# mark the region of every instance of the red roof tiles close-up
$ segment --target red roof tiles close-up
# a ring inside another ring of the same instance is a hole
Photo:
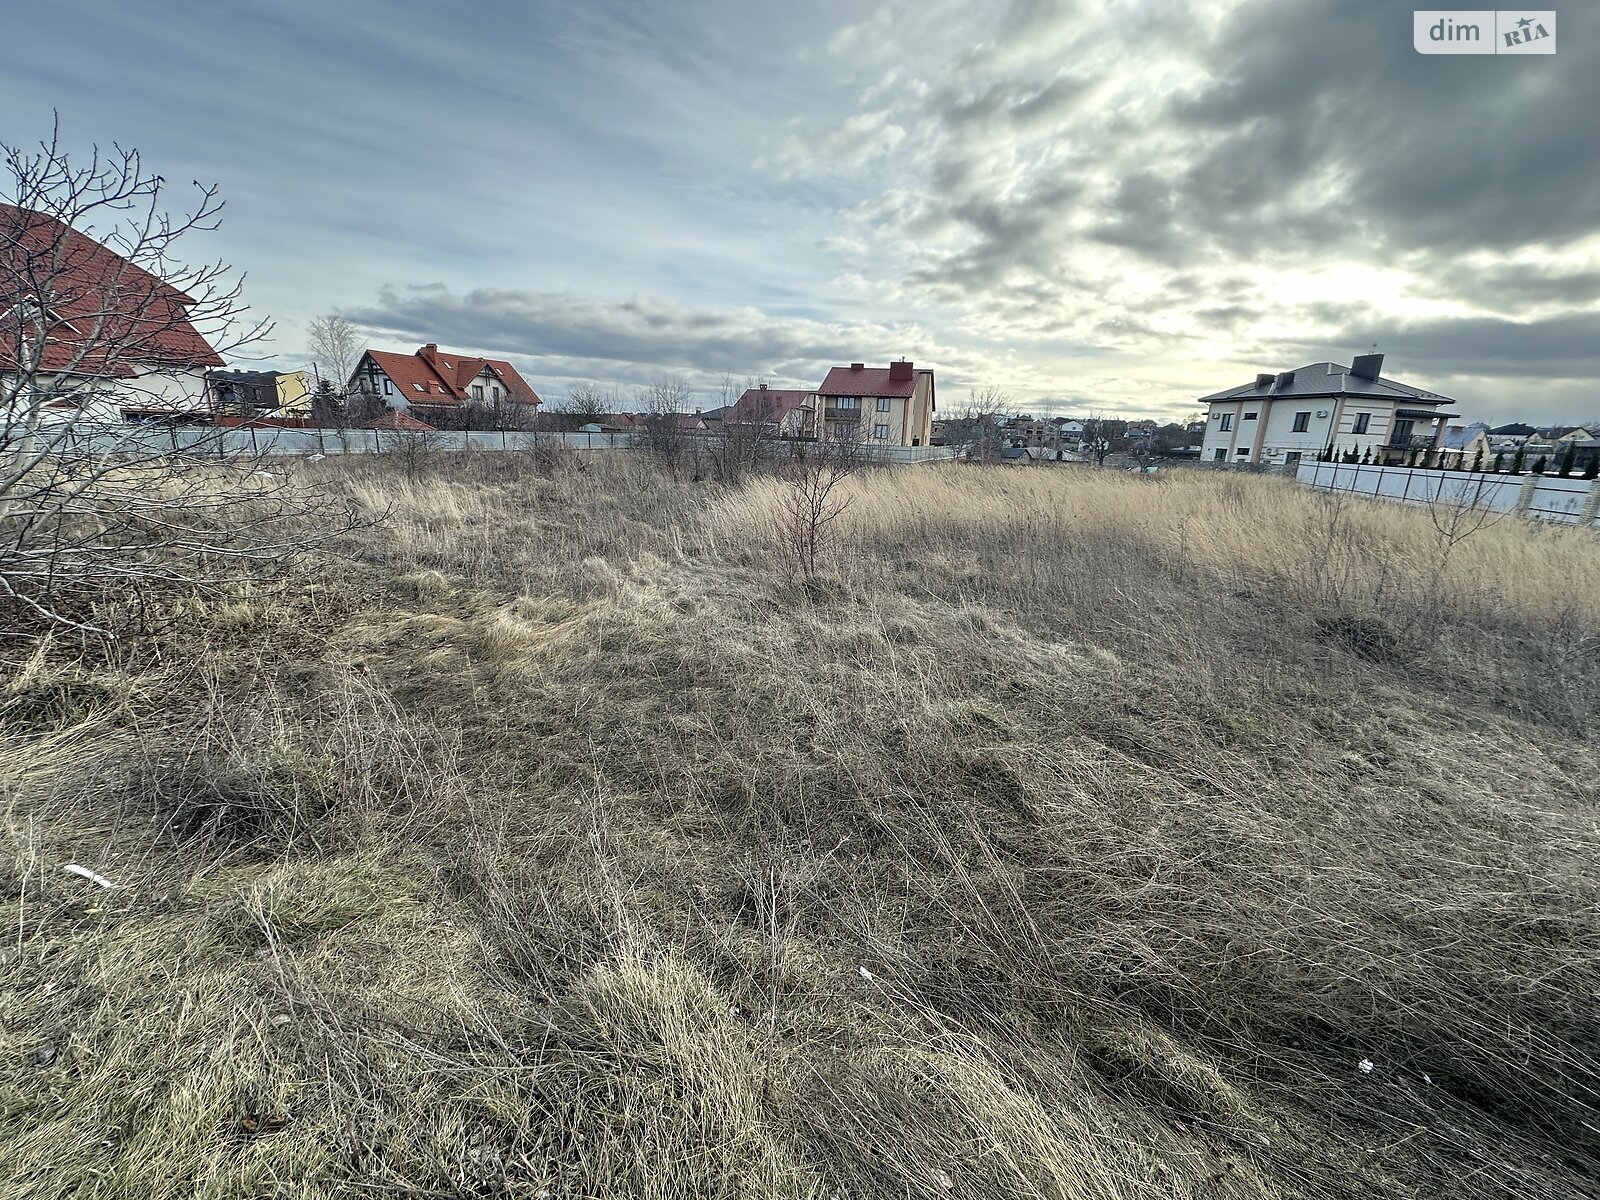
[[[148,368],[193,369],[224,366],[223,360],[188,318],[195,300],[96,240],[49,215],[0,203],[0,318],[7,326],[0,338],[0,365],[13,365],[18,351],[27,345],[27,335],[17,337],[17,305],[36,304],[48,312],[49,324],[39,369],[92,376],[134,378]]]

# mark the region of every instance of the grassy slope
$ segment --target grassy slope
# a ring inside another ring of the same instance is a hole
[[[1582,535],[1497,525],[1445,555],[1426,515],[1390,507],[1337,505],[1271,480],[954,469],[863,477],[827,576],[801,584],[776,567],[769,546],[771,486],[718,494],[627,464],[539,477],[485,459],[418,482],[373,474],[335,484],[392,516],[288,594],[174,606],[159,637],[91,667],[55,646],[15,659],[0,704],[9,857],[0,1010],[0,1192],[9,1197],[457,1195],[1137,1197],[1594,1195],[1597,1159],[1596,725],[1600,699],[1600,556]],[[60,869],[85,862],[123,886],[106,892]]]

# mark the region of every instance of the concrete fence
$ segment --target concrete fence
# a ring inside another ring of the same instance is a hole
[[[1314,488],[1407,503],[1481,506],[1495,512],[1507,512],[1538,520],[1595,527],[1600,511],[1600,480],[1529,474],[1518,476],[1485,473],[1311,461],[1301,463],[1296,474],[1298,481]]]
[[[98,455],[183,455],[193,457],[273,456],[296,457],[394,453],[413,446],[418,438],[425,438],[430,452],[523,451],[553,447],[593,452],[645,449],[649,441],[643,433],[567,433],[508,431],[436,431],[427,433],[384,430],[247,426],[77,425],[65,431],[53,449],[62,453]],[[954,460],[959,452],[956,447],[912,447],[865,444],[858,449],[863,458],[884,465],[917,465]],[[712,436],[686,436],[680,448],[685,457],[712,449]],[[791,444],[775,442],[769,447],[774,455],[787,454]]]
[[[470,450],[521,451],[553,446],[594,451],[631,448],[639,435],[627,433],[563,433],[507,431],[440,431],[424,434],[386,430],[239,426],[220,428],[206,426],[170,427],[151,425],[96,426],[80,425],[69,431],[59,447],[61,451],[92,454],[177,454],[208,457],[251,456],[294,456],[389,453],[411,444],[419,437],[426,437],[429,447],[443,452]]]

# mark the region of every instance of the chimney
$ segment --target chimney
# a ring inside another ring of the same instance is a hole
[[[764,391],[768,390],[768,385],[764,382],[759,385],[759,390]]]
[[[436,360],[438,347],[436,343],[429,343],[420,348],[419,355],[431,364]]]
[[[1379,378],[1385,356],[1379,352],[1358,356],[1354,359],[1350,373],[1359,378],[1375,381]]]
[[[889,381],[903,381],[910,380],[913,376],[913,363],[903,360],[889,364]]]
[[[850,371],[860,371],[864,370],[864,363],[857,362],[850,365]]]
[[[1268,387],[1273,383],[1274,376],[1269,373],[1258,373],[1256,377],[1255,388],[1262,388]]]

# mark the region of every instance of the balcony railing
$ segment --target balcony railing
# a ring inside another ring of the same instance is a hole
[[[1381,448],[1387,450],[1405,452],[1415,450],[1430,450],[1434,448],[1434,438],[1430,435],[1415,435],[1408,437],[1393,439],[1383,444]]]
[[[839,407],[829,406],[824,409],[825,419],[839,421],[858,421],[863,410],[858,407]]]

